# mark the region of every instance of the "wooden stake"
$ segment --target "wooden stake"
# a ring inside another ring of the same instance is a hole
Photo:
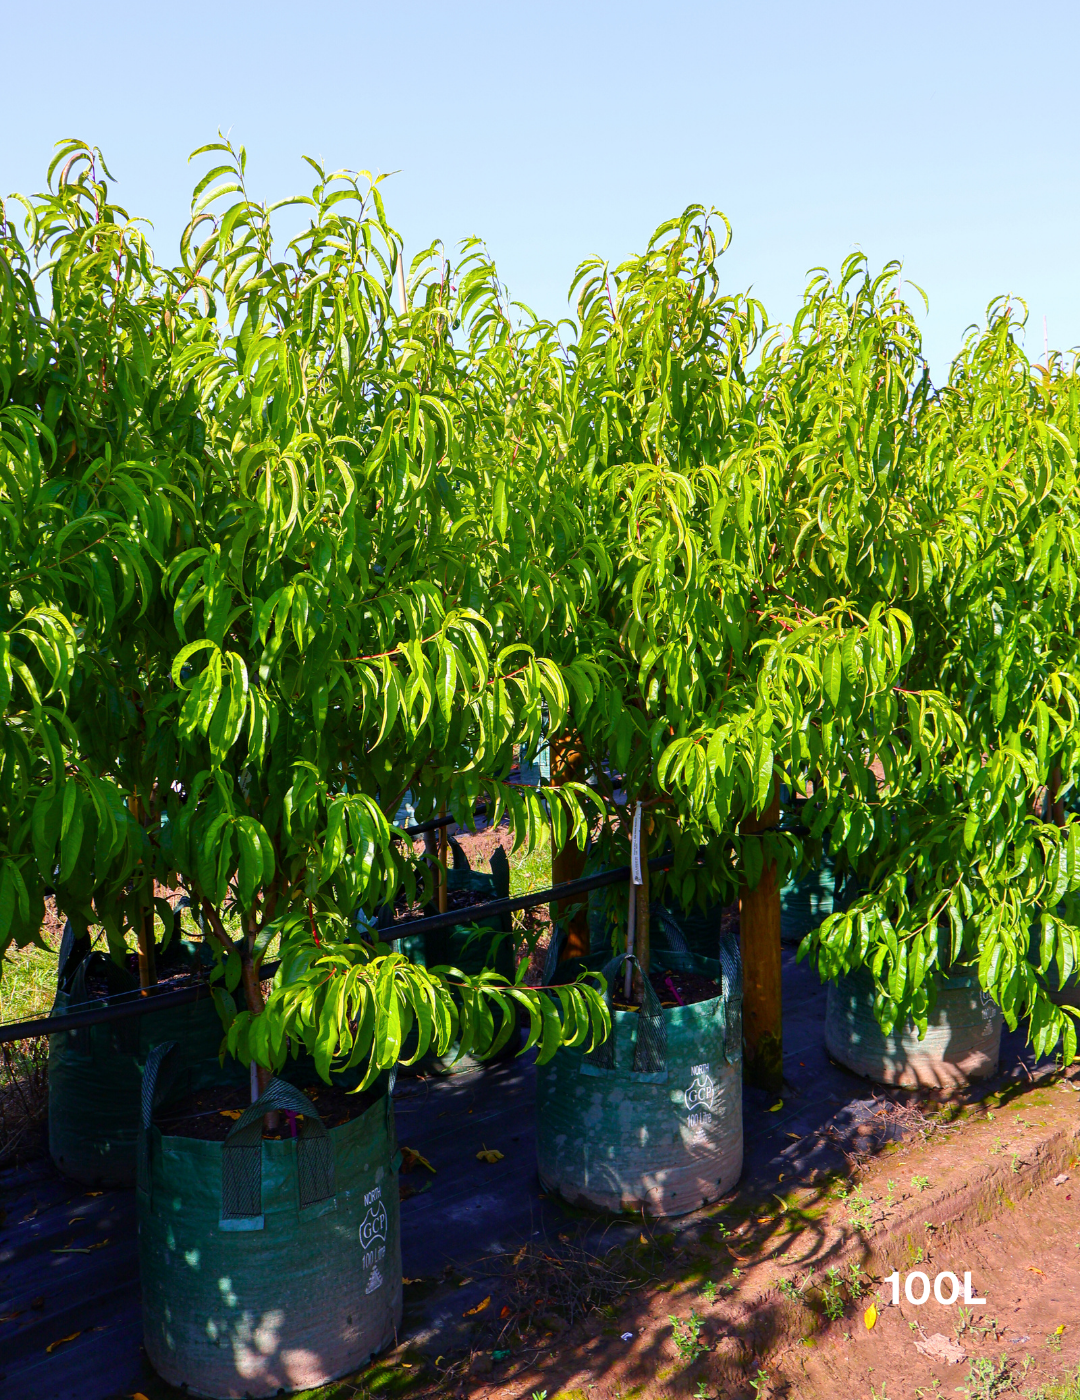
[[[151,881],[149,907],[139,911],[137,915],[136,932],[140,986],[143,991],[157,983],[155,954],[153,885]],[[129,810],[136,821],[142,824],[141,806],[137,793],[133,793],[129,799]]]
[[[438,845],[439,866],[438,873],[438,909],[439,913],[446,913],[448,906],[448,877],[447,864],[448,842],[448,829],[446,825],[439,828]],[[444,811],[441,815],[446,815]]]
[[[627,934],[626,953],[634,957],[636,951],[635,928],[637,907],[636,888],[631,882],[628,889]],[[624,965],[624,999],[626,1003],[630,1003],[634,970],[633,964],[628,959]]]
[[[782,999],[781,984],[780,899],[775,863],[767,863],[755,889],[743,886],[739,893],[740,943],[743,966],[743,998],[744,1082],[773,1092],[780,1092],[783,1082]],[[775,784],[772,799],[764,811],[743,820],[739,828],[743,834],[754,834],[775,827],[779,819],[779,789]]]
[[[585,768],[584,757],[579,750],[577,735],[562,735],[550,739],[551,776],[553,785],[565,781],[583,781]],[[570,838],[561,848],[552,847],[551,884],[555,885],[583,877],[585,866],[585,852],[579,848]],[[564,924],[566,935],[559,957],[560,962],[573,958],[586,958],[590,951],[590,938],[587,907],[583,905]],[[566,918],[566,912],[575,904],[583,904],[580,899],[567,902],[553,901],[550,907],[553,922]]]
[[[144,990],[156,984],[156,948],[154,934],[154,907],[152,903],[148,908],[140,913],[137,935],[138,951],[138,961],[140,988]]]

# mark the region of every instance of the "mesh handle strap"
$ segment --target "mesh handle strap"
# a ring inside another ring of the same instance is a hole
[[[555,927],[550,938],[545,960],[542,977],[544,983],[550,985],[555,974],[558,965],[560,949],[565,937],[565,932]]]
[[[253,1219],[261,1217],[262,1153],[262,1118],[269,1110],[286,1110],[303,1116],[296,1142],[300,1208],[336,1195],[333,1145],[313,1103],[298,1088],[274,1076],[257,1101],[244,1111],[226,1137],[222,1151],[222,1182],[221,1217],[223,1221]]]
[[[74,930],[71,922],[68,918],[65,923],[60,947],[58,955],[57,970],[57,994],[62,988],[67,968],[67,963],[73,951],[76,939]]]
[[[68,1001],[69,1008],[74,1007],[81,1010],[89,1000],[86,988],[86,978],[89,964],[92,954],[88,953],[80,961],[74,969],[69,980]],[[75,1052],[89,1057],[92,1053],[91,1029],[88,1025],[68,1031],[69,1043]],[[71,929],[70,920],[66,928]]]
[[[633,1069],[634,1073],[664,1073],[667,1068],[667,1027],[662,1007],[649,979],[643,976],[643,1000],[637,1019]],[[641,972],[639,960],[632,954],[622,953],[613,958],[601,971],[608,985],[605,995],[609,1011],[612,1015],[612,1031],[603,1043],[586,1057],[589,1063],[600,1069],[615,1070],[615,1029],[612,1009],[613,989],[617,973],[627,960]]]
[[[177,1042],[167,1041],[154,1046],[148,1056],[143,1070],[137,1148],[137,1188],[147,1196],[151,1195],[152,1177],[150,1157],[151,1129],[154,1110],[158,1101],[170,1088],[180,1067],[180,1057],[171,1053],[178,1050]]]
[[[725,1024],[725,1058],[728,1064],[735,1064],[742,1057],[742,1023],[743,971],[740,942],[738,932],[730,929],[720,938],[719,951]]]
[[[692,957],[691,950],[684,934],[671,911],[655,900],[650,907],[650,920],[663,931],[670,951],[684,957]]]

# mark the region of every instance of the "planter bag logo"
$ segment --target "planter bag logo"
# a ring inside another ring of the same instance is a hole
[[[381,1197],[381,1188],[376,1188],[365,1197],[365,1203],[369,1207],[366,1214],[360,1223],[359,1232],[360,1243],[365,1250],[371,1249],[376,1241],[385,1242],[388,1226],[387,1213]]]
[[[385,1242],[388,1230],[388,1219],[380,1188],[376,1187],[365,1196],[365,1204],[368,1208],[359,1228],[359,1238],[363,1252],[362,1268],[371,1270],[364,1294],[370,1294],[379,1288],[384,1281],[379,1265],[386,1255]]]
[[[684,1093],[684,1101],[689,1114],[689,1126],[700,1130],[712,1123],[712,1111],[715,1105],[716,1095],[716,1086],[711,1076],[709,1063],[691,1066],[692,1082]]]

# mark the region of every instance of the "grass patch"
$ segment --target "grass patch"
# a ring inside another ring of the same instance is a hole
[[[1070,1375],[1063,1376],[1060,1380],[1052,1381],[1029,1393],[1029,1400],[1080,1400],[1080,1366]]]
[[[57,957],[63,927],[54,927],[50,921],[42,927],[42,936],[48,946],[44,948],[31,944],[23,948],[9,947],[0,963],[0,1022],[13,1022],[47,1015],[52,1007],[56,989]]]

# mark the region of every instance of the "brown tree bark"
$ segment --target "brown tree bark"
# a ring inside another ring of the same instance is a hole
[[[551,774],[553,786],[565,781],[584,781],[585,763],[577,735],[564,734],[552,738],[550,742]],[[581,878],[585,867],[585,853],[569,838],[561,848],[552,847],[551,884],[555,885]],[[558,961],[586,957],[590,950],[590,943],[587,908],[581,907],[569,917],[569,922],[563,925],[566,929],[566,936]],[[567,913],[574,904],[584,904],[580,898],[568,901],[552,901],[550,908],[552,923],[566,919]]]
[[[769,861],[764,867],[760,880],[754,889],[744,885],[739,893],[740,943],[743,966],[743,1003],[744,1081],[776,1093],[783,1087],[783,1066],[780,913],[780,897],[775,864]],[[779,819],[779,788],[774,784],[772,799],[764,811],[746,817],[739,826],[742,834],[755,834],[775,827]]]

